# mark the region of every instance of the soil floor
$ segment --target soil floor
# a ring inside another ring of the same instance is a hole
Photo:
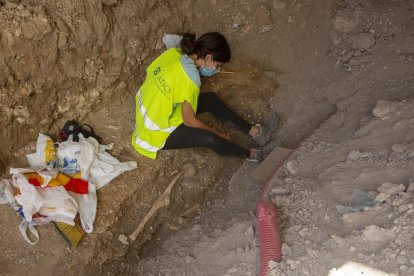
[[[351,260],[396,275],[414,275],[413,215],[414,181],[413,169],[414,159],[414,2],[409,0],[357,0],[237,1],[195,0],[192,5],[186,25],[199,34],[214,30],[222,32],[230,40],[234,58],[224,69],[235,73],[222,74],[204,81],[202,90],[216,92],[232,108],[252,123],[266,121],[275,111],[283,116],[283,123],[273,137],[295,151],[268,181],[273,187],[265,197],[278,208],[280,216],[278,221],[282,242],[283,261],[272,266],[271,275],[325,275]],[[139,169],[124,174],[98,192],[98,212],[94,234],[87,236],[76,250],[70,249],[51,225],[39,227],[41,240],[34,248],[24,242],[18,231],[19,219],[8,206],[0,206],[1,217],[0,234],[4,237],[0,262],[5,275],[54,275],[62,273],[73,275],[258,275],[260,245],[256,236],[255,208],[263,182],[253,179],[249,174],[260,165],[229,157],[220,157],[205,149],[194,149],[162,152],[156,161],[151,161],[137,155],[128,143],[134,124],[134,92],[115,99],[111,104],[89,113],[86,122],[94,126],[105,140],[116,144],[112,154],[121,160],[137,160]],[[118,239],[118,235],[131,233],[171,180],[175,171],[190,162],[195,170],[195,174],[178,183],[172,194],[172,204],[151,220],[136,242],[125,246]],[[336,205],[348,205],[354,189],[368,192],[376,198],[375,205],[356,212],[342,215],[335,209]],[[17,151],[13,161],[15,166],[25,166],[25,154],[33,151],[34,143]],[[250,139],[233,131],[231,139],[247,147],[255,146]],[[205,115],[202,119],[218,128],[229,129],[211,117]],[[275,190],[284,188],[289,195],[276,195]]]

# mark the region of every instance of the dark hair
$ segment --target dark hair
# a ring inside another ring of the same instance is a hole
[[[184,34],[180,44],[181,46],[182,52],[188,55],[196,54],[200,58],[205,58],[205,55],[212,54],[214,60],[225,63],[229,61],[231,57],[231,51],[228,43],[225,37],[221,34],[217,32],[211,32],[204,34],[197,39],[194,33],[186,33]]]

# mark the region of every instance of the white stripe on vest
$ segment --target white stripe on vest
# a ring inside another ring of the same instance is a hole
[[[154,131],[160,131],[169,133],[173,132],[176,128],[178,126],[174,126],[164,129],[163,129],[160,127],[150,119],[147,115],[147,111],[144,105],[143,106],[142,96],[140,90],[137,92],[139,103],[139,109],[144,121],[144,124],[147,129]]]
[[[143,140],[139,139],[138,134],[136,134],[135,137],[135,143],[143,149],[144,149],[150,152],[157,152],[164,147],[165,143],[159,147],[160,148],[151,145],[147,142]]]

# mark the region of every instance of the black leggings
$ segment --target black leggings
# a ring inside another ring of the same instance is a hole
[[[199,147],[206,147],[221,155],[231,156],[246,157],[250,156],[250,151],[237,145],[226,139],[222,138],[214,133],[203,129],[188,127],[181,123],[170,135],[167,139],[163,149],[177,149]],[[199,94],[198,103],[197,114],[209,112],[217,119],[225,122],[239,129],[248,135],[252,125],[241,118],[234,112],[227,107],[218,97],[214,92],[207,92]]]

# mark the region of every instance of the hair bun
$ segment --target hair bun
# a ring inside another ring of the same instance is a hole
[[[180,43],[181,48],[183,53],[190,55],[195,53],[196,39],[196,35],[193,33],[185,33]]]

